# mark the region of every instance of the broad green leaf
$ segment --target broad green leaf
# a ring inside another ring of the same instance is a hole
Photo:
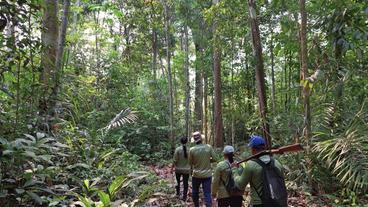
[[[24,155],[28,157],[30,157],[36,159],[37,157],[37,156],[34,152],[30,151],[26,151],[22,153]]]
[[[127,179],[123,176],[119,176],[115,178],[113,182],[112,182],[108,188],[108,191],[112,199],[113,198],[114,198],[116,193],[120,190],[121,187],[122,189],[123,184],[126,180]]]
[[[92,167],[84,163],[78,163],[67,167],[67,169],[72,169],[77,167],[81,167],[86,169],[90,169]]]
[[[37,132],[36,135],[37,139],[40,139],[45,137],[47,135],[45,133]]]
[[[51,158],[54,156],[50,155],[40,155],[36,157],[39,158],[51,164],[53,164],[53,161],[52,163]]]
[[[102,191],[98,191],[98,195],[101,201],[104,205],[106,207],[108,207],[109,206],[111,202],[110,197],[109,195]]]
[[[33,136],[29,134],[24,134],[25,136],[34,142],[36,141],[36,138]]]
[[[40,205],[42,205],[43,201],[40,196],[39,196],[35,193],[30,191],[26,191],[27,194]]]
[[[80,196],[78,196],[78,199],[87,207],[92,207],[93,203],[93,201],[92,201],[88,198]]]
[[[90,183],[88,179],[87,179],[83,181],[84,186],[88,191],[90,188]]]
[[[36,184],[45,184],[43,182],[34,180],[28,180],[23,186],[23,188],[26,188],[30,186],[34,186]]]
[[[4,152],[3,150],[3,155],[9,155],[14,153],[14,151],[12,150],[5,150]]]
[[[20,188],[16,188],[15,190],[17,194],[21,194],[25,192],[25,190]]]

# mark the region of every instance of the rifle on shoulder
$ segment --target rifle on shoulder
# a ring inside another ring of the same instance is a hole
[[[236,163],[239,164],[240,164],[247,161],[258,157],[263,155],[270,154],[268,155],[277,154],[283,154],[289,152],[295,152],[303,150],[303,148],[301,144],[300,143],[296,143],[296,144],[289,145],[274,149],[269,150],[265,150],[260,152],[245,159],[239,162]]]

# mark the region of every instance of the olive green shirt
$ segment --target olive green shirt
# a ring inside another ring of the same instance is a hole
[[[254,161],[250,160],[246,162],[246,163],[243,170],[242,171],[241,175],[235,175],[234,179],[236,184],[239,189],[244,190],[248,183],[252,184],[251,185],[251,204],[254,205],[259,205],[263,203],[257,193],[261,193],[262,191],[262,167],[257,163]],[[269,155],[264,155],[258,158],[261,160],[266,164],[270,162],[271,158]],[[279,169],[283,175],[283,168],[281,164],[275,159],[274,158],[275,167]],[[256,192],[254,188],[256,188],[258,192]]]
[[[177,147],[174,153],[174,159],[175,172],[178,173],[186,174],[190,174],[190,166],[188,160],[188,158],[189,154],[187,150],[187,158],[184,157],[184,153],[183,146],[178,146],[180,147]]]
[[[191,167],[192,171],[192,176],[196,178],[208,178],[212,176],[211,162],[215,162],[216,161],[216,157],[215,153],[213,149],[210,145],[206,144],[198,144],[190,148],[189,155],[189,163]]]

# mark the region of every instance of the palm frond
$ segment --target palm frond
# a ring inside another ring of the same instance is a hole
[[[344,120],[348,122],[343,125],[339,133],[331,133],[329,139],[318,142],[316,144],[313,148],[313,151],[317,153],[319,158],[326,163],[333,173],[343,185],[355,191],[359,190],[368,191],[368,137],[367,133],[368,129],[367,121],[368,115],[364,102],[361,108],[351,119]]]
[[[107,126],[102,129],[104,129],[107,131],[108,131],[114,128],[120,127],[128,123],[133,123],[137,121],[138,120],[138,116],[137,116],[135,111],[133,111],[129,108],[127,108],[122,110],[117,114],[116,115],[110,122]]]

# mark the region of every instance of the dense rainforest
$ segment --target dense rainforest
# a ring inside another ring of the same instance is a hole
[[[284,166],[290,206],[368,206],[368,1],[362,0],[109,0],[0,0],[0,206],[192,206],[190,202],[186,203],[174,197],[174,180],[172,172],[172,157],[180,137],[191,137],[193,132],[200,131],[204,136],[204,142],[214,147],[220,159],[222,148],[227,144],[236,148],[236,159],[240,160],[250,155],[247,145],[249,137],[256,134],[264,136],[270,149],[301,142],[304,151],[276,156]]]

